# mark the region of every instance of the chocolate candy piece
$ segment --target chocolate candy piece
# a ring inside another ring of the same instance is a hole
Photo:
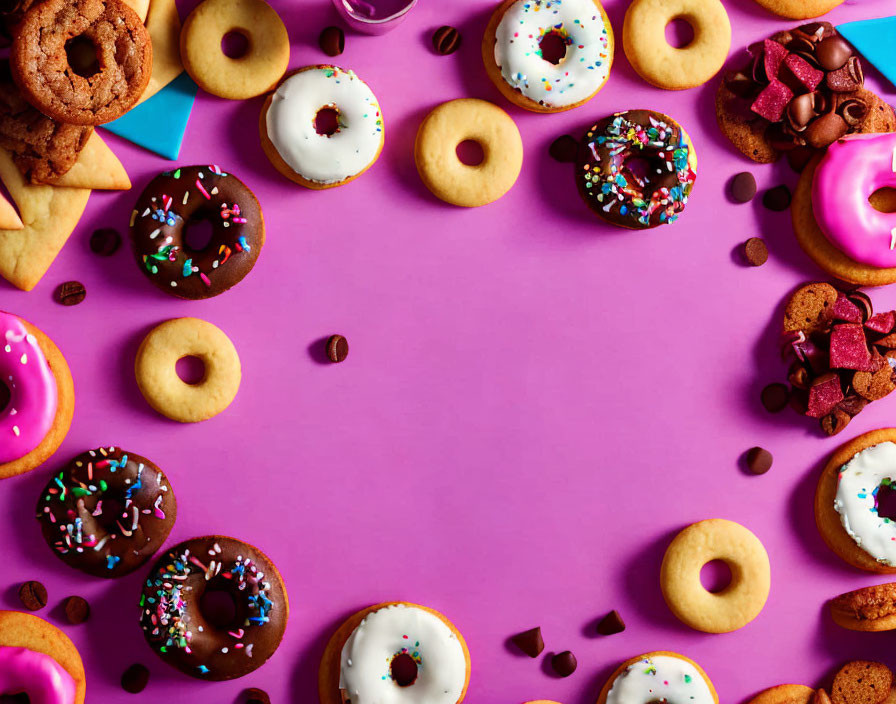
[[[334,363],[338,363],[344,361],[347,357],[349,350],[347,341],[344,336],[336,334],[327,339],[327,356],[330,361]]]
[[[777,383],[773,383],[766,386],[761,392],[761,401],[763,405],[769,412],[776,413],[782,410],[788,405],[790,398],[790,392],[788,388],[785,384]]]
[[[23,606],[30,611],[37,611],[45,607],[47,603],[48,595],[46,587],[41,583],[33,579],[22,584],[19,589],[18,596]]]
[[[244,693],[245,704],[270,704],[271,702],[269,695],[264,690],[257,688],[249,688]]]
[[[757,191],[757,187],[755,177],[749,172],[741,172],[733,177],[730,182],[729,190],[732,200],[738,203],[746,203],[753,199]]]
[[[90,608],[88,602],[83,598],[79,596],[70,596],[64,602],[64,608],[66,617],[70,624],[75,625],[83,623],[88,620],[90,613]]]
[[[143,665],[138,663],[132,665],[122,674],[121,681],[122,688],[127,692],[134,694],[142,692],[148,684],[149,676],[149,670]]]
[[[790,189],[783,184],[767,190],[763,195],[762,203],[767,209],[778,212],[787,210],[790,206],[791,202],[791,194]]]
[[[330,26],[323,29],[319,36],[318,42],[321,49],[324,53],[331,57],[339,55],[343,53],[345,44],[345,35],[341,28],[334,26]]]
[[[768,258],[768,251],[763,239],[756,237],[748,239],[743,246],[743,250],[744,256],[748,264],[752,266],[759,266],[765,263]]]
[[[575,163],[578,149],[578,141],[573,137],[569,135],[561,135],[550,144],[549,151],[550,156],[555,160],[562,163]]]
[[[597,626],[597,632],[602,635],[611,635],[625,631],[625,624],[621,616],[617,610],[613,610],[603,617]]]
[[[842,67],[853,54],[851,46],[840,36],[836,35],[824,39],[818,43],[816,50],[816,56],[819,64],[825,71],[834,71]]]
[[[828,88],[835,93],[852,92],[856,90],[863,85],[864,79],[860,61],[857,56],[853,56],[848,59],[845,65],[835,71],[829,72],[826,77],[825,82]]]
[[[71,306],[79,304],[85,300],[86,294],[86,288],[80,282],[74,281],[70,281],[62,284],[58,287],[54,293],[55,300],[65,306]]]
[[[823,115],[811,122],[806,130],[805,136],[806,140],[811,147],[818,149],[826,148],[845,135],[849,132],[849,127],[843,117],[835,112],[830,112]]]
[[[89,245],[92,252],[101,256],[110,256],[118,250],[121,242],[121,237],[117,230],[113,228],[102,228],[94,231],[91,235]]]
[[[853,417],[838,407],[829,414],[820,419],[820,425],[822,432],[829,436],[832,436],[842,431],[848,424]]]
[[[551,660],[551,665],[556,674],[562,677],[567,677],[573,673],[577,667],[577,661],[574,655],[569,651],[564,651],[553,656]]]
[[[873,316],[873,306],[870,298],[866,293],[856,290],[847,293],[847,297],[862,311],[864,321]]]
[[[837,109],[838,114],[841,116],[849,127],[855,127],[861,123],[866,117],[868,113],[868,104],[862,100],[856,99],[849,99],[842,102]]]
[[[511,641],[524,653],[533,658],[537,657],[544,649],[544,643],[540,627],[536,627],[511,637]]]
[[[442,55],[447,55],[455,52],[459,48],[461,41],[461,36],[458,30],[451,26],[442,26],[433,33],[432,40],[432,44],[435,51]]]
[[[747,451],[745,458],[747,467],[752,474],[759,475],[766,473],[771,468],[773,461],[773,455],[767,450],[757,446]]]

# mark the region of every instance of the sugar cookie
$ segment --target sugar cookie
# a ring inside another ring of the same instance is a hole
[[[342,704],[348,698],[362,702],[371,701],[405,704],[424,701],[428,704],[459,704],[464,698],[470,677],[470,655],[462,635],[446,617],[433,609],[406,602],[390,602],[367,608],[355,614],[339,627],[326,646],[319,673],[319,695],[321,704]]]
[[[664,598],[675,616],[691,628],[711,633],[724,633],[742,628],[759,615],[767,600],[770,588],[770,565],[766,550],[757,537],[742,525],[723,519],[707,519],[691,525],[679,533],[668,547],[662,563],[660,581]],[[701,586],[700,573],[703,566],[712,560],[722,560],[730,568],[731,583],[720,591],[714,593]]]
[[[519,131],[508,114],[492,103],[477,99],[458,99],[441,104],[428,114],[418,130],[415,145],[415,159],[418,171],[425,185],[439,198],[451,204],[467,207],[475,207],[488,204],[500,198],[514,185],[522,168],[523,146]],[[469,140],[479,144],[483,152],[483,161],[477,165],[467,165],[460,161],[455,148],[461,143]]]
[[[747,704],[809,704],[812,699],[815,692],[811,687],[795,684],[782,684],[765,689],[748,701]]]
[[[482,55],[488,75],[506,98],[518,106],[537,112],[557,112],[581,106],[599,92],[608,79],[613,59],[614,39],[611,24],[599,0],[504,0],[493,13],[482,42]],[[542,48],[545,42],[553,40],[564,47],[564,54],[558,57],[545,56]]]
[[[755,0],[760,6],[779,16],[792,19],[809,19],[821,16],[842,4],[844,0]]]
[[[238,100],[251,98],[273,89],[283,76],[288,66],[290,50],[289,39],[285,26],[276,11],[263,0],[205,0],[190,13],[184,22],[180,38],[181,59],[187,72],[201,88],[219,97]],[[248,47],[246,54],[237,58],[227,57],[221,47],[222,39],[232,31],[246,36]]]
[[[228,407],[235,397],[240,385],[241,369],[239,357],[233,343],[220,329],[208,322],[195,318],[179,318],[166,321],[150,331],[138,349],[135,366],[137,384],[149,404],[162,415],[183,423],[203,421],[217,415]],[[204,378],[196,384],[189,384],[181,380],[176,371],[176,362],[184,356],[196,356],[205,364]]]
[[[660,88],[675,90],[687,89],[701,85],[709,80],[722,68],[731,45],[731,25],[726,11],[720,0],[633,0],[626,12],[623,29],[623,44],[626,55],[634,69],[648,82]],[[665,27],[674,19],[684,20],[693,28],[694,36],[691,42],[680,48],[672,47],[665,38]]]

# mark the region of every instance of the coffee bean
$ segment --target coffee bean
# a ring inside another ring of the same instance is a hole
[[[781,383],[772,383],[761,390],[761,401],[763,405],[769,412],[776,413],[781,411],[788,405],[790,398],[790,392],[787,386]]]
[[[544,649],[544,643],[540,627],[536,627],[511,637],[511,641],[524,653],[533,658],[537,657]]]
[[[319,36],[319,45],[322,51],[329,56],[336,56],[343,53],[345,44],[345,35],[341,28],[334,26],[329,26],[322,30]]]
[[[45,607],[48,599],[48,595],[46,587],[38,581],[31,580],[24,583],[20,586],[18,595],[20,600],[25,608],[30,611],[37,611]]]
[[[549,154],[555,160],[562,163],[573,163],[576,161],[578,149],[578,143],[576,139],[569,135],[562,135],[553,141],[549,148]]]
[[[90,607],[87,601],[83,598],[79,596],[70,596],[65,600],[64,605],[65,614],[67,619],[71,624],[75,625],[83,623],[88,620],[90,613]]]
[[[447,55],[455,52],[459,48],[461,41],[461,36],[459,32],[456,28],[449,26],[442,26],[435,31],[432,37],[432,42],[434,50],[441,55]]]
[[[746,262],[752,266],[760,266],[766,262],[768,258],[768,253],[767,246],[761,238],[753,237],[747,240],[743,246],[743,252]]]
[[[245,704],[270,704],[271,701],[269,695],[264,690],[257,688],[250,688],[244,691],[244,698]]]
[[[569,651],[564,651],[553,656],[551,660],[551,666],[559,677],[567,677],[573,673],[577,667],[577,661],[574,655]]]
[[[747,451],[745,459],[747,467],[752,474],[759,475],[766,473],[771,468],[773,460],[772,454],[763,448],[756,446]]]
[[[625,624],[621,616],[618,611],[613,610],[606,615],[597,625],[597,633],[603,635],[611,635],[625,631]]]
[[[742,172],[735,175],[729,183],[729,190],[732,200],[738,203],[745,203],[750,201],[755,196],[757,189],[755,178],[750,172]]]
[[[349,351],[348,342],[344,336],[336,334],[329,337],[326,344],[326,351],[328,359],[335,364],[345,360]]]
[[[110,256],[118,250],[121,242],[121,237],[117,230],[110,228],[102,228],[94,231],[91,235],[89,245],[92,252],[101,256]]]
[[[839,35],[824,38],[817,46],[816,55],[821,68],[827,71],[833,71],[842,67],[853,54],[851,46]]]
[[[791,194],[790,190],[787,186],[783,184],[764,191],[762,202],[764,206],[770,210],[779,212],[786,210],[790,207],[791,199]]]
[[[121,686],[127,692],[134,694],[142,692],[148,684],[150,674],[148,669],[143,665],[138,663],[132,665],[126,669],[121,678]]]
[[[70,281],[62,284],[57,288],[54,294],[55,300],[65,306],[71,306],[79,304],[84,301],[86,294],[86,289],[82,283],[75,281]]]

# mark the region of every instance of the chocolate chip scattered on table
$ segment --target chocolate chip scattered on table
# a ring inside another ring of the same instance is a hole
[[[47,605],[48,597],[48,593],[46,588],[41,582],[34,580],[30,580],[23,583],[20,587],[18,593],[19,598],[23,606],[30,611],[37,611],[42,609]]]
[[[545,646],[540,627],[535,627],[511,637],[511,640],[517,648],[530,657],[535,658],[543,651]]]

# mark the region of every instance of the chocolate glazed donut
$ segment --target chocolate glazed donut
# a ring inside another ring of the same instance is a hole
[[[207,536],[186,541],[170,549],[154,566],[144,585],[141,601],[141,625],[148,643],[164,661],[186,674],[205,680],[221,681],[241,677],[260,667],[277,649],[285,631],[289,609],[285,586],[275,566],[260,550],[239,540],[222,536]]]
[[[42,492],[37,505],[37,515],[46,541],[58,557],[71,566],[95,576],[110,578],[123,576],[145,564],[166,540],[176,519],[177,508],[174,494],[167,479],[160,469],[146,458],[113,447],[88,451],[79,455],[63,470],[54,475]]]
[[[151,281],[163,291],[182,298],[201,299],[212,297],[224,292],[242,280],[254,266],[265,240],[265,226],[260,206],[252,191],[237,178],[213,165],[178,168],[171,172],[164,172],[151,181],[139,197],[131,216],[131,241],[138,264]],[[211,239],[198,249],[193,249],[187,241],[187,230],[202,220],[211,226]]]

